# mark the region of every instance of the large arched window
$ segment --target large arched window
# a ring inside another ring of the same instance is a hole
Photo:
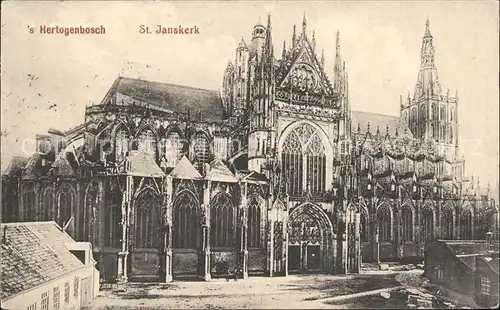
[[[85,195],[85,207],[80,209],[80,216],[79,225],[80,223],[79,232],[80,240],[88,241],[90,224],[90,216],[93,209],[97,207],[98,192],[98,188],[96,184],[92,182],[87,188]]]
[[[121,128],[117,130],[115,138],[115,150],[116,162],[120,163],[121,162],[125,159],[125,157],[129,151],[129,134],[126,128],[122,127]]]
[[[194,139],[194,161],[196,164],[196,168],[200,169],[199,170],[203,169],[204,164],[209,162],[210,150],[209,143],[207,137],[202,133],[197,133]]]
[[[119,188],[117,186],[109,192],[107,196],[107,202],[104,211],[104,221],[102,225],[102,229],[104,230],[104,246],[114,248],[120,248],[121,244],[120,240],[122,235],[120,224],[122,220],[121,216],[122,200],[123,195]]]
[[[454,235],[453,233],[454,225],[453,207],[449,205],[448,205],[443,208],[442,223],[442,234],[444,239],[453,239]]]
[[[210,229],[211,235],[211,244],[215,247],[229,247],[233,246],[234,228],[235,210],[229,196],[225,194],[219,194],[213,198],[211,202],[211,225]]]
[[[199,222],[197,212],[199,204],[195,197],[192,193],[183,190],[175,199],[173,206],[173,226],[172,235],[174,248],[184,248],[195,249],[197,246],[199,231]]]
[[[413,215],[412,210],[409,205],[404,205],[402,208],[401,218],[402,222],[402,240],[405,241],[412,241],[413,237]]]
[[[63,185],[58,194],[57,200],[57,204],[59,212],[59,220],[58,224],[62,227],[69,221],[74,214],[74,194],[71,188],[67,185]]]
[[[24,220],[27,221],[36,221],[37,214],[37,209],[35,203],[35,193],[34,186],[32,183],[28,183],[23,186],[22,199],[24,214]]]
[[[368,242],[368,234],[367,219],[367,215],[364,209],[362,208],[361,207],[360,218],[360,241],[363,242]]]
[[[158,159],[156,157],[157,146],[156,137],[154,133],[151,129],[144,129],[140,134],[138,138],[138,151],[148,153],[154,160]]]
[[[422,214],[422,221],[421,230],[423,230],[421,235],[424,241],[425,240],[429,240],[433,238],[434,232],[433,226],[434,224],[434,216],[432,208],[430,205],[426,205],[423,207]]]
[[[391,241],[391,215],[390,211],[389,206],[385,205],[381,205],[377,211],[377,220],[379,236],[379,241],[382,242],[387,242]]]
[[[472,211],[469,207],[463,211],[461,216],[460,219],[460,225],[461,229],[460,238],[463,240],[471,240],[472,238],[472,224],[473,226],[472,220],[473,216],[472,215]]]
[[[254,196],[250,200],[248,207],[248,216],[247,231],[248,247],[256,248],[260,246],[260,239],[261,217],[261,213],[260,200]]]
[[[310,124],[303,124],[291,130],[283,144],[281,160],[283,177],[288,185],[288,193],[292,196],[300,196],[304,194],[304,190],[309,188],[312,194],[325,191],[326,165],[326,154],[324,145],[316,130]]]
[[[175,167],[179,161],[182,155],[182,151],[183,145],[181,141],[180,136],[177,132],[173,131],[174,132],[170,132],[166,140],[165,151],[167,163],[168,168],[169,167]]]
[[[159,196],[150,189],[146,189],[137,197],[136,210],[136,248],[158,248],[160,239],[160,224],[161,226],[160,201]]]
[[[51,220],[55,220],[54,211],[53,195],[53,191],[51,187],[47,187],[44,192],[43,195],[42,205],[43,211],[43,215],[42,220],[47,221]]]

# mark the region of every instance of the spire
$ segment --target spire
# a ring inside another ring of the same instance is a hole
[[[426,27],[424,35],[422,42],[421,55],[421,66],[423,67],[425,66],[434,67],[434,53],[433,38],[431,34],[430,33],[429,24],[429,20],[427,19],[426,23]]]
[[[432,37],[431,33],[430,32],[430,24],[428,16],[427,17],[426,22],[425,26],[426,25],[425,33],[424,34],[424,38],[428,37]]]
[[[272,30],[271,23],[271,14],[268,14],[268,19],[266,33],[266,52],[268,57],[272,57],[273,55],[273,47],[271,31]]]
[[[307,23],[306,19],[305,10],[303,14],[302,30],[305,35],[306,33]]]
[[[282,59],[284,59],[286,55],[286,41],[283,41],[283,46],[282,55]]]
[[[292,42],[292,49],[295,48],[296,44],[296,25],[293,26]]]
[[[247,48],[247,46],[245,42],[243,36],[240,41],[238,46],[238,50],[245,49]]]
[[[343,64],[342,59],[340,53],[340,41],[339,37],[340,35],[339,31],[337,31],[336,36],[336,54],[334,64],[334,87],[339,88],[343,77],[342,74]]]

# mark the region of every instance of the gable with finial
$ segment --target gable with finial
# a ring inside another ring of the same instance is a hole
[[[302,33],[292,44],[291,50],[283,53],[284,58],[282,59],[281,66],[278,71],[277,80],[278,88],[312,94],[323,95],[333,95],[333,88],[324,71],[324,69],[317,57],[315,49],[307,36],[305,22],[304,20]],[[314,36],[312,41],[315,41]]]

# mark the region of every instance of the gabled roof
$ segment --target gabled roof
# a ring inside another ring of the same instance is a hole
[[[498,274],[499,272],[499,259],[498,255],[496,256],[486,256],[478,257],[478,259],[479,259],[486,263],[492,270]]]
[[[202,177],[186,156],[183,156],[182,158],[172,171],[171,170],[170,174],[173,178],[182,179],[202,179]]]
[[[52,166],[56,168],[56,174],[60,176],[75,176],[76,174],[70,162],[69,162],[65,151],[61,151],[63,152],[59,152]],[[73,157],[74,159],[74,155],[70,155]]]
[[[148,177],[161,177],[165,175],[161,169],[150,155],[144,152],[138,152],[131,155],[127,157],[127,171],[126,171],[128,175]]]
[[[117,94],[125,95],[143,103],[151,104],[153,106],[179,113],[186,113],[189,111],[194,117],[200,112],[204,120],[211,121],[221,121],[223,118],[223,107],[219,92],[215,90],[210,90],[185,86],[121,77],[118,77],[104,99],[102,104],[109,104],[113,99],[119,101]],[[122,104],[118,101],[117,104]]]
[[[397,116],[386,115],[374,113],[357,111],[352,111],[351,113],[352,131],[357,131],[358,123],[362,134],[366,132],[369,124],[372,135],[376,133],[378,127],[381,135],[385,135],[387,126],[389,126],[389,134],[394,137],[397,129],[398,133],[398,136],[402,137],[405,133],[405,128],[407,137],[412,138],[413,136],[411,132],[408,128],[403,119]]]
[[[210,169],[207,173],[205,177],[207,179],[213,181],[223,182],[234,183],[238,182],[238,180],[225,164],[220,160],[214,160],[210,165]]]
[[[1,262],[1,299],[4,300],[52,280],[62,277],[84,266],[82,262],[68,250],[66,245],[76,242],[66,233],[61,231],[60,227],[53,221],[47,222],[34,222],[1,224],[1,230],[3,234],[5,228],[6,241],[0,249]]]
[[[2,174],[5,175],[13,175],[20,171],[21,169],[25,167],[29,160],[29,157],[14,156],[11,160],[9,164]]]

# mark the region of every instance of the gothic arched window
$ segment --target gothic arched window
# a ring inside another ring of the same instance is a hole
[[[159,209],[160,211],[160,200],[157,194],[156,194],[150,189],[146,189],[141,193],[137,199],[136,208],[136,248],[157,248],[159,245],[161,219]]]
[[[364,210],[362,209],[360,213],[360,240],[361,242],[365,242],[369,241],[368,238],[368,237],[367,216]]]
[[[229,196],[225,194],[219,194],[213,198],[210,209],[211,225],[210,229],[211,237],[211,244],[215,247],[229,247],[233,246],[234,226],[235,212],[233,204],[231,201]]]
[[[74,214],[74,195],[72,189],[68,185],[64,185],[59,192],[57,199],[57,204],[59,211],[59,220],[58,224],[62,227],[67,223]]]
[[[104,244],[105,247],[119,248],[121,247],[120,240],[122,233],[120,229],[120,224],[122,220],[121,215],[121,211],[122,199],[123,195],[119,189],[116,187],[110,191],[108,198],[107,205],[104,210],[104,221],[102,229],[104,230],[104,237],[105,235]]]
[[[413,107],[411,113],[411,118],[410,122],[413,127],[416,124],[417,120],[417,111],[415,107]]]
[[[31,183],[27,183],[23,188],[22,199],[24,214],[24,220],[27,221],[36,221],[37,211],[37,209],[35,203],[35,192],[34,185]]]
[[[116,162],[122,162],[129,151],[129,136],[128,132],[125,128],[121,127],[116,133],[115,140],[115,150]]]
[[[98,192],[98,188],[96,184],[93,183],[89,185],[85,194],[85,207],[81,209],[80,214],[80,221],[79,219],[80,229],[79,233],[80,237],[80,240],[88,241],[89,228],[90,220],[93,209],[97,207]]]
[[[461,224],[460,222],[461,231],[460,236],[462,240],[471,240],[472,238],[472,224],[473,226],[472,219],[472,210],[470,209],[466,209],[462,214],[461,218],[460,219]]]
[[[194,162],[196,163],[196,167],[200,170],[202,169],[204,164],[209,162],[210,150],[209,143],[207,137],[202,133],[197,133],[194,139]]]
[[[299,196],[303,194],[305,189],[309,187],[312,193],[318,193],[325,190],[326,166],[326,154],[324,145],[316,130],[310,124],[302,124],[293,129],[288,135],[283,144],[281,159],[283,179],[288,183],[288,193],[292,196]]]
[[[412,241],[413,237],[413,217],[412,210],[409,206],[405,205],[402,209],[402,237],[403,241]]]
[[[453,131],[451,127],[450,126],[449,133],[449,143],[452,144],[453,144]]]
[[[453,121],[454,110],[452,107],[450,110],[450,121]]]
[[[389,207],[386,205],[384,205],[379,207],[377,211],[377,218],[379,237],[379,241],[382,242],[387,242],[391,241],[391,216]]]
[[[247,232],[248,246],[254,248],[260,247],[260,239],[261,217],[261,209],[258,197],[253,197],[250,201],[248,208],[248,217],[247,215],[248,222],[247,226],[248,228]]]
[[[175,167],[179,161],[182,156],[182,152],[183,146],[182,142],[178,133],[173,131],[174,132],[170,132],[166,140],[165,151],[167,163],[168,168],[169,167]]]
[[[148,153],[154,160],[158,159],[156,157],[157,148],[156,150],[157,144],[156,137],[154,133],[151,129],[144,129],[140,134],[137,141],[138,145],[138,151]]]
[[[434,215],[432,210],[430,206],[428,205],[424,207],[422,213],[422,222],[421,229],[423,229],[423,233],[422,236],[424,240],[428,240],[432,238],[434,234],[434,228],[433,230],[434,220]]]
[[[53,191],[51,187],[47,187],[44,192],[43,195],[43,199],[42,203],[43,213],[42,220],[47,221],[51,220],[55,220],[54,211],[53,195]]]
[[[440,120],[445,120],[447,119],[446,114],[446,110],[444,106],[441,106],[440,111]]]
[[[174,248],[178,248],[195,249],[197,246],[199,231],[199,222],[197,212],[199,208],[199,204],[193,194],[183,190],[175,199],[173,206],[173,212],[172,216],[173,222],[172,239]]]
[[[454,236],[453,231],[454,226],[453,215],[453,210],[451,206],[448,206],[443,208],[442,230],[443,238],[446,239],[453,239]]]
[[[434,124],[430,124],[431,128],[431,135],[432,135],[431,137],[435,139],[436,137],[436,132]]]

